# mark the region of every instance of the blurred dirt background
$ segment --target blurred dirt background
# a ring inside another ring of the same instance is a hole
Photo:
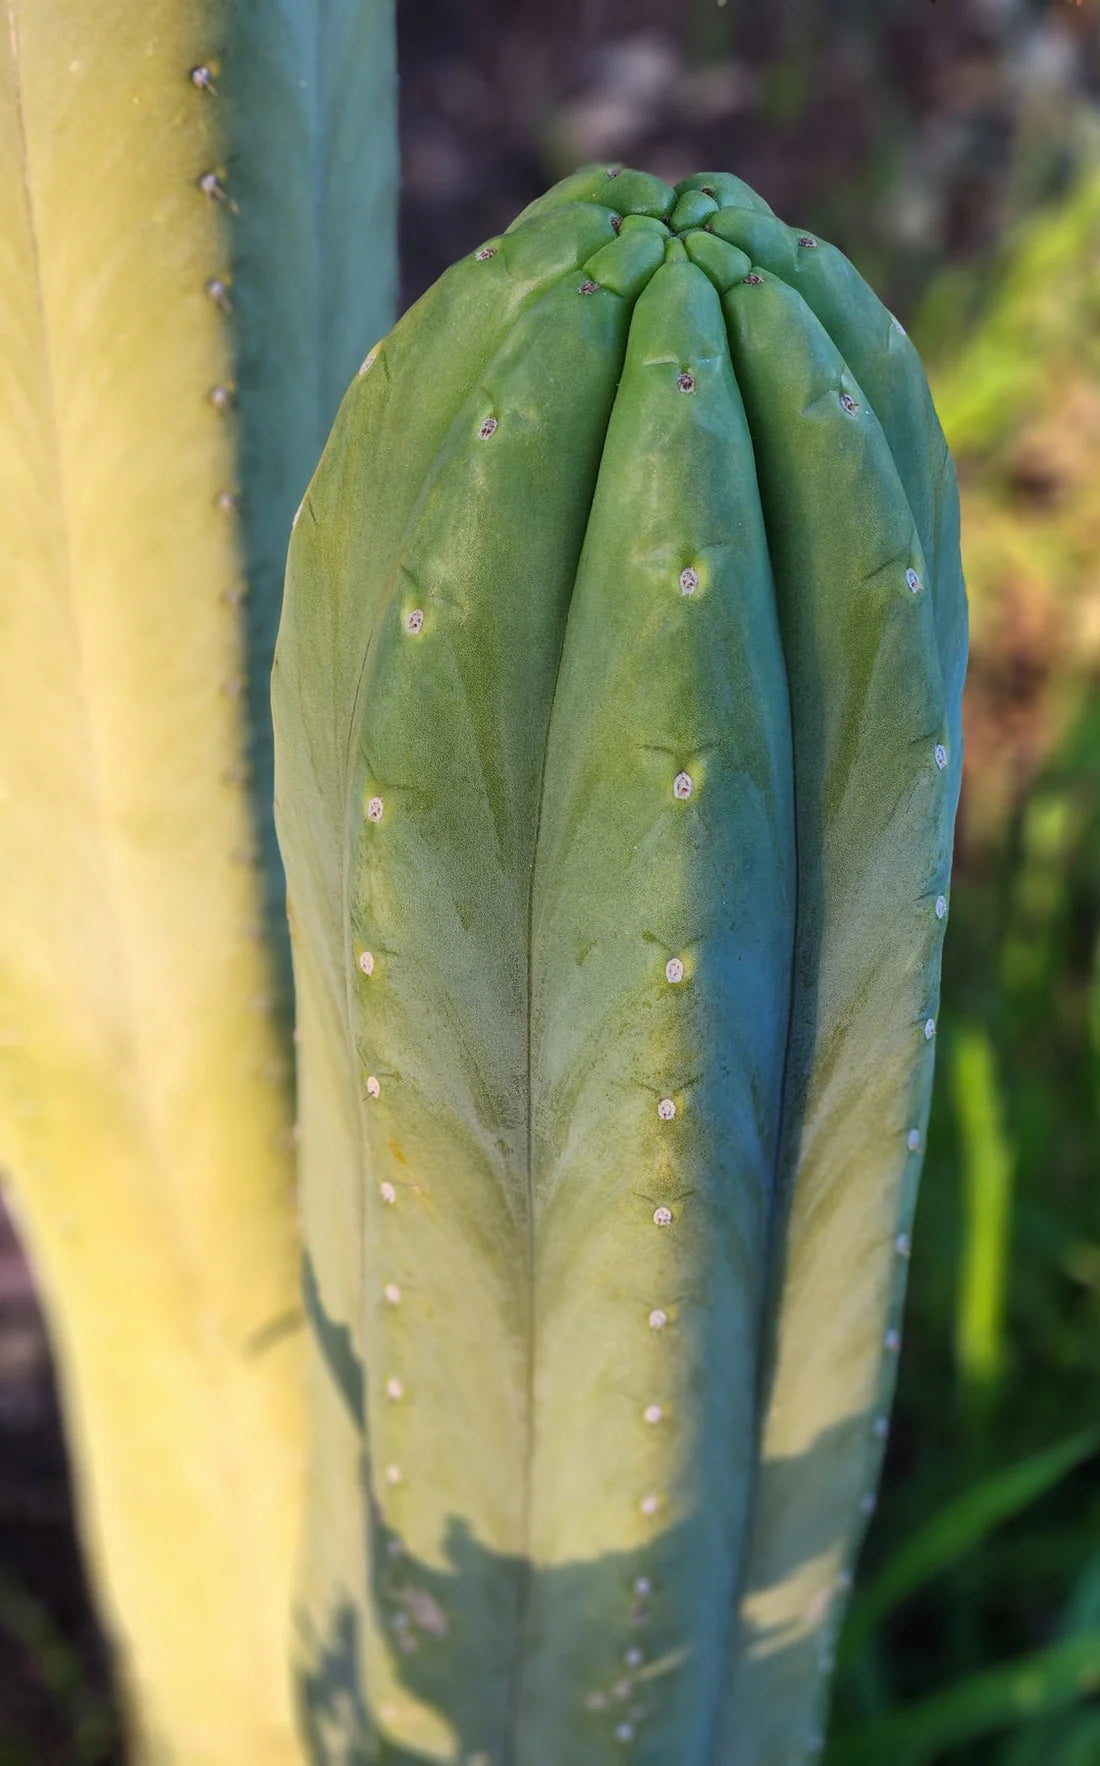
[[[1093,0],[635,0],[399,0],[403,158],[403,302],[408,305],[452,260],[499,230],[548,183],[587,160],[626,161],[673,181],[702,168],[736,170],[786,219],[830,238],[850,255],[923,347],[960,473],[973,634],[964,791],[945,972],[945,1014],[895,1429],[841,1668],[829,1760],[1081,1766],[1100,1764],[1100,1516],[1093,1437],[1100,1348],[1100,535],[1100,6]],[[0,1766],[108,1766],[117,1753],[106,1661],[82,1581],[45,1331],[12,1224],[0,1215]],[[928,1528],[953,1513],[953,1544],[928,1547]],[[1011,1495],[1003,1468],[1032,1467]]]

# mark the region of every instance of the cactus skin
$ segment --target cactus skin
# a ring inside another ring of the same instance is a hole
[[[270,792],[267,688],[290,521],[347,377],[391,309],[394,284],[392,18],[386,4],[149,0],[9,0],[0,50],[0,517],[6,542],[0,614],[0,1161],[48,1308],[84,1536],[126,1699],[131,1758],[200,1766],[300,1761],[288,1671],[293,1574],[302,1521],[303,1348],[293,1196],[289,1024],[278,1020],[280,946],[262,922],[281,885],[261,869],[273,846]]]
[[[782,225],[739,179],[704,173],[673,189],[641,173],[594,167],[568,178],[440,280],[369,356],[345,399],[293,535],[275,667],[276,821],[287,871],[303,1075],[327,1074],[331,1110],[303,1111],[304,1206],[316,1324],[340,1431],[362,1437],[363,1510],[344,1515],[348,1581],[341,1607],[311,1610],[314,1759],[588,1766],[623,1757],[663,1766],[791,1766],[819,1748],[830,1639],[877,1475],[932,1067],[940,958],[959,777],[966,622],[953,474],[914,349],[839,252]]]

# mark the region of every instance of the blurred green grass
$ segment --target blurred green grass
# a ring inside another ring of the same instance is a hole
[[[119,1734],[109,1697],[89,1680],[83,1660],[61,1632],[49,1608],[30,1594],[12,1575],[0,1572],[0,1627],[23,1648],[29,1667],[65,1725],[67,1733],[66,1766],[103,1766],[112,1756]],[[36,1739],[0,1726],[0,1766],[42,1766],[42,1753]]]
[[[1096,1766],[1100,1759],[1100,1180],[1100,222],[1100,164],[1093,164],[1059,203],[1022,227],[991,274],[985,315],[968,340],[944,331],[945,291],[935,289],[926,308],[925,357],[935,363],[937,328],[948,367],[932,383],[959,469],[973,645],[966,720],[967,758],[943,985],[941,1058],[920,1201],[894,1432],[882,1497],[842,1641],[827,1766]]]

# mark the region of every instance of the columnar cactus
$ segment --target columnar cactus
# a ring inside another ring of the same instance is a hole
[[[784,224],[735,176],[702,173],[673,188],[638,172],[594,167],[567,179],[445,275],[363,361],[295,523],[274,675],[277,822],[287,873],[299,1023],[308,1306],[323,1358],[316,1492],[344,1590],[306,1586],[300,1672],[315,1759],[589,1766],[623,1757],[663,1766],[792,1766],[820,1749],[830,1648],[875,1488],[897,1358],[909,1234],[930,1092],[959,770],[966,624],[954,475],[914,347],[839,251]],[[339,1506],[355,1450],[362,1452],[360,1507]]]
[[[262,8],[247,0],[9,0],[0,39],[0,1164],[48,1306],[85,1539],[130,1710],[131,1758],[191,1766],[278,1766],[300,1759],[289,1690],[292,1567],[301,1525],[301,1318],[293,1192],[289,1011],[279,1011],[282,907],[270,813],[269,677],[289,522],[350,372],[392,311],[395,158],[392,11],[386,0],[279,0]]]

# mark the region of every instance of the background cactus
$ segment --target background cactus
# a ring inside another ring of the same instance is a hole
[[[285,1683],[291,1564],[300,1524],[300,1316],[292,1193],[288,999],[279,971],[284,934],[271,820],[267,688],[289,521],[345,382],[369,337],[390,320],[394,290],[393,18],[385,0],[172,3],[12,0],[0,53],[0,517],[7,542],[0,633],[0,1160],[49,1310],[87,1542],[131,1708],[133,1757],[206,1765],[298,1759]]]
[[[593,1765],[626,1751],[645,1761],[785,1766],[818,1750],[831,1641],[876,1480],[896,1357],[909,1228],[929,1097],[961,747],[959,711],[967,638],[954,476],[915,351],[845,258],[813,236],[788,228],[736,177],[704,173],[672,188],[639,173],[592,167],[568,179],[443,277],[368,357],[350,390],[296,523],[274,677],[278,829],[287,869],[299,1021],[303,1197],[316,1368],[318,1524],[344,1585],[308,1584],[301,1672],[315,1758]],[[358,1447],[363,1500],[337,1512]]]

